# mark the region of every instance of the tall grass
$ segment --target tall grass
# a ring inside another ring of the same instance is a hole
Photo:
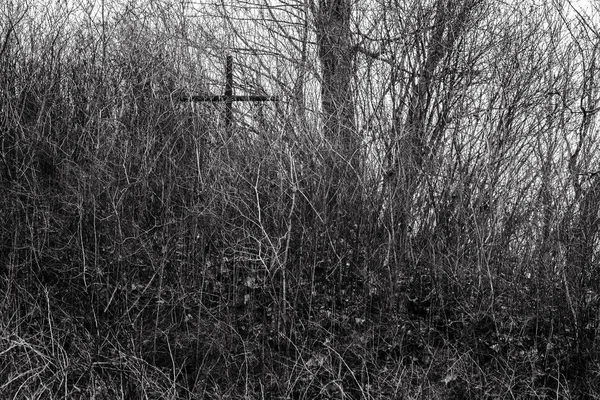
[[[0,180],[0,394],[2,398],[355,398],[594,398],[600,396],[598,333],[598,162],[595,143],[596,45],[568,40],[547,52],[532,50],[530,61],[512,69],[495,69],[495,63],[512,61],[523,49],[508,38],[487,49],[479,41],[456,51],[457,66],[478,49],[477,74],[439,76],[463,80],[440,134],[440,143],[409,192],[398,175],[385,160],[398,146],[385,123],[368,128],[356,185],[343,185],[339,156],[309,123],[302,124],[281,104],[257,119],[239,116],[233,129],[225,129],[219,105],[181,103],[178,98],[216,86],[197,65],[208,53],[181,43],[217,40],[191,30],[173,9],[157,1],[144,9],[113,9],[115,17],[99,25],[82,9],[29,9],[10,4],[3,8],[0,50],[1,159]],[[549,52],[562,61],[545,65]],[[339,191],[334,202],[329,195],[333,186]]]

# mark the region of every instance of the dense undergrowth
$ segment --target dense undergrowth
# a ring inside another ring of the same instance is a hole
[[[326,166],[334,153],[314,129],[295,123],[290,114],[276,113],[260,122],[239,123],[229,130],[222,126],[219,106],[181,104],[177,96],[182,81],[189,78],[169,56],[167,44],[129,26],[107,54],[87,31],[38,33],[39,45],[29,47],[17,25],[5,32],[0,60],[1,100],[0,229],[0,398],[191,399],[393,399],[600,398],[599,302],[597,244],[598,174],[569,189],[573,175],[550,172],[551,162],[532,178],[520,152],[498,161],[468,149],[434,165],[436,172],[423,172],[421,191],[415,194],[411,228],[401,227],[395,218],[396,198],[384,167],[365,161],[354,185],[347,187]],[[498,175],[477,175],[487,161]],[[591,155],[579,171],[591,171],[597,162]]]

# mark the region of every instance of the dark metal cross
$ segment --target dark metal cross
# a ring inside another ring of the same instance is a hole
[[[181,101],[206,102],[225,102],[225,124],[228,129],[231,127],[233,120],[233,101],[254,102],[279,101],[277,96],[245,95],[234,95],[233,90],[233,57],[229,54],[226,59],[226,72],[225,95],[196,95],[182,98]]]

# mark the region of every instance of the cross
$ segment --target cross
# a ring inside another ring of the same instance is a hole
[[[233,57],[229,54],[226,59],[226,71],[225,95],[197,95],[181,98],[182,101],[205,102],[225,102],[226,109],[225,112],[225,124],[228,129],[231,127],[233,120],[233,101],[253,102],[279,101],[278,96],[243,95],[234,95],[233,90]]]

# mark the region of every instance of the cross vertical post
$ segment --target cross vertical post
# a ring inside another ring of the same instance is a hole
[[[227,55],[226,62],[226,72],[225,95],[226,99],[225,120],[225,124],[228,130],[231,128],[233,120],[233,58],[231,55]]]

